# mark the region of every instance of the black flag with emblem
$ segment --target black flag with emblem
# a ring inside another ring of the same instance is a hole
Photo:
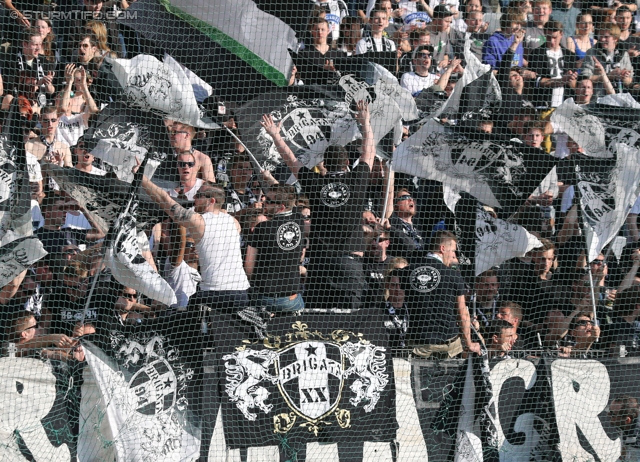
[[[456,206],[456,234],[458,238],[459,262],[462,273],[468,283],[473,284],[474,277],[512,258],[522,257],[531,250],[542,245],[538,239],[521,226],[498,218],[493,210],[485,207],[473,197],[463,192]]]
[[[201,364],[201,341],[196,330],[186,337],[184,330],[178,332],[175,327],[195,324],[178,315],[147,321],[140,325],[123,325],[107,313],[102,313],[102,320],[96,334],[83,341],[86,362],[95,380],[95,389],[90,393],[83,393],[84,409],[96,408],[88,418],[98,431],[102,431],[100,445],[85,440],[80,446],[87,454],[79,452],[79,460],[107,460],[110,446],[114,446],[117,460],[137,461],[158,460],[196,460],[199,456],[200,446],[199,395],[197,390]],[[93,433],[85,437],[96,439]]]
[[[319,320],[317,316],[280,316],[269,322],[266,339],[256,340],[253,327],[242,321],[229,317],[212,325],[217,355],[217,377],[221,399],[226,443],[231,448],[277,445],[294,451],[309,442],[316,441],[352,444],[366,441],[385,442],[395,439],[397,424],[395,417],[395,389],[391,353],[388,348],[383,320],[377,316],[325,314]],[[214,379],[205,377],[205,389],[217,386]]]
[[[502,208],[499,212],[501,217],[508,217],[522,205],[555,165],[557,160],[540,149],[532,148],[520,143],[489,135],[446,127],[431,118],[421,129],[398,146],[393,155],[393,167],[394,171],[442,182],[454,193],[467,192],[485,204],[495,208]]]

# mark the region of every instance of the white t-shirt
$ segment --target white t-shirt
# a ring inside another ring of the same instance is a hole
[[[396,46],[393,41],[383,37],[378,39],[372,37],[368,37],[362,39],[357,42],[355,54],[357,55],[366,53],[372,51],[376,52],[387,51],[396,51]]]
[[[438,79],[437,75],[431,73],[426,76],[421,76],[413,72],[404,73],[401,79],[401,86],[409,91],[413,95],[422,90],[430,87],[435,84]]]
[[[187,308],[189,297],[196,293],[198,284],[202,279],[200,273],[195,269],[191,267],[184,261],[177,267],[173,268],[170,263],[168,257],[165,261],[165,267],[164,269],[166,281],[175,292],[177,299],[176,307],[181,308]]]
[[[192,201],[194,200],[194,196],[198,191],[200,189],[204,182],[202,179],[197,179],[195,184],[193,188],[192,187],[189,191],[185,191],[185,196],[186,196],[188,200]],[[178,192],[177,192],[173,189],[170,189],[166,190],[172,198],[177,198],[178,196]]]
[[[563,74],[562,69],[559,64],[561,59],[563,58],[563,53],[561,48],[557,51],[547,50],[546,53],[549,59],[550,65],[550,74],[552,79],[561,79]],[[557,107],[561,105],[564,99],[564,86],[560,86],[552,89],[552,96],[551,107]]]
[[[227,213],[213,213],[209,212],[202,215],[205,225],[203,237],[196,245],[198,253],[202,278],[200,290],[205,291],[235,290],[236,291],[247,290],[250,286],[244,270],[240,246],[240,235],[236,227],[235,219]]]
[[[87,128],[84,123],[84,118],[82,113],[69,116],[64,115],[60,117],[58,128],[56,134],[56,140],[63,142],[71,146],[75,146],[78,140],[84,133]]]

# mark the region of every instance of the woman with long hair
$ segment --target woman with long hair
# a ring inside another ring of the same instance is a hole
[[[41,17],[35,21],[34,28],[43,39],[42,47],[44,56],[47,61],[56,63],[60,61],[59,53],[56,44],[56,37],[53,31],[52,21],[47,18]]]
[[[113,52],[108,45],[108,36],[107,29],[104,23],[100,21],[95,20],[91,20],[86,23],[84,27],[87,33],[92,33],[95,37],[97,41],[97,45],[99,54],[104,58],[105,56],[116,57],[116,53]]]

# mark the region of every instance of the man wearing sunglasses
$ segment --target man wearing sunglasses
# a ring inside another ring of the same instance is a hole
[[[203,184],[203,180],[197,177],[198,172],[197,163],[194,154],[188,152],[177,155],[177,166],[180,184],[176,189],[168,191],[171,197],[178,198],[184,195],[185,198],[192,201],[195,195]]]
[[[412,252],[422,249],[423,245],[423,240],[420,232],[414,225],[412,220],[416,213],[416,209],[415,202],[407,189],[401,189],[397,191],[394,203],[394,211],[389,219],[390,227],[390,242],[388,251],[391,255],[401,257],[408,258]]]
[[[409,91],[414,95],[425,89],[434,85],[438,79],[437,75],[431,72],[432,68],[432,57],[434,50],[432,45],[423,45],[416,48],[413,57],[414,72],[408,72],[404,74],[401,79],[401,86]]]
[[[170,142],[174,150],[175,155],[178,156],[185,153],[190,154],[195,158],[196,166],[196,173],[203,180],[215,183],[215,174],[211,160],[207,155],[193,148],[192,141],[195,135],[195,130],[193,126],[171,121],[167,121],[170,139]]]
[[[298,311],[304,308],[304,302],[300,293],[300,267],[302,252],[304,245],[304,222],[299,213],[293,211],[296,199],[295,191],[291,186],[276,185],[267,192],[263,206],[263,210],[269,220],[258,224],[248,237],[245,261],[245,270],[252,284],[252,300],[254,305],[264,307],[268,312],[277,313]]]

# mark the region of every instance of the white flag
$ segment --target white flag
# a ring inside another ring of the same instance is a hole
[[[106,251],[105,258],[105,263],[111,270],[113,276],[118,282],[168,306],[176,304],[177,300],[175,293],[167,282],[159,275],[143,257],[139,246],[135,218],[131,215],[119,217],[119,222],[116,222],[115,229],[120,230],[115,240]]]
[[[605,139],[605,128],[600,120],[597,116],[589,114],[585,109],[575,104],[573,98],[567,100],[552,113],[551,118],[551,122],[561,131],[565,133],[583,148],[585,154],[591,157],[606,158],[612,158],[614,154],[607,150]]]

